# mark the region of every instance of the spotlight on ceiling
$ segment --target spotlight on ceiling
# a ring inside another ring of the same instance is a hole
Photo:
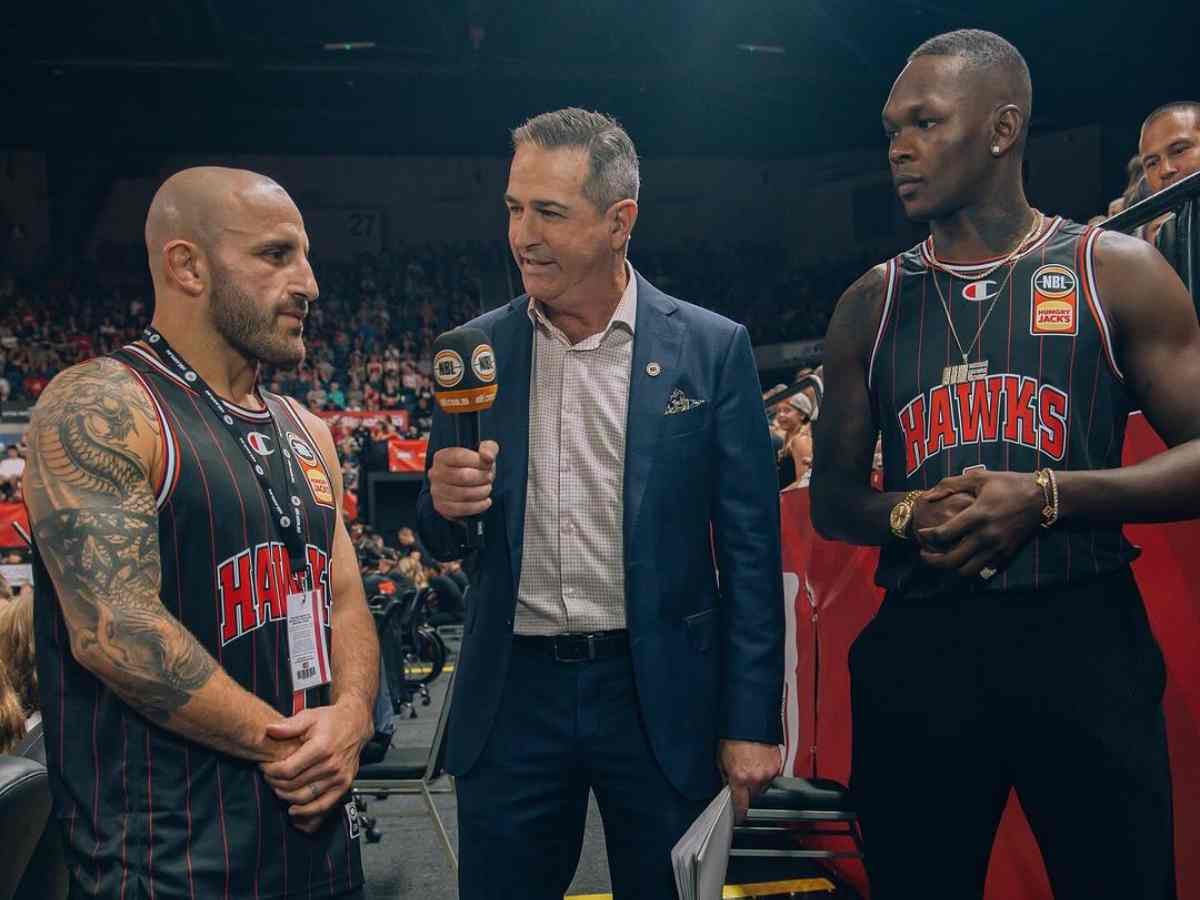
[[[780,45],[771,45],[759,44],[741,43],[736,45],[738,49],[746,52],[777,55],[782,55],[786,53],[786,48]]]
[[[347,41],[345,42],[327,42],[323,44],[323,49],[327,51],[349,51],[367,49],[372,49],[376,47],[376,43],[372,41]]]

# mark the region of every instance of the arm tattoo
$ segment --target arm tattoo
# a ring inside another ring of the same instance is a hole
[[[161,568],[155,498],[150,482],[150,466],[138,449],[159,435],[159,425],[147,397],[115,360],[97,360],[65,372],[45,391],[33,415],[26,495],[38,547],[52,579],[77,652],[101,663],[106,682],[125,700],[155,721],[165,722],[210,680],[217,665],[200,644],[162,605],[159,595]]]

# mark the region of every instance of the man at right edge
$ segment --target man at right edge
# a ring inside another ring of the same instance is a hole
[[[992,33],[970,30],[939,35],[918,47],[894,84],[882,115],[893,179],[908,217],[930,223],[930,239],[867,273],[841,297],[825,341],[825,407],[816,428],[813,523],[828,538],[883,547],[876,580],[888,591],[881,611],[854,643],[850,656],[854,739],[852,787],[866,842],[865,860],[875,900],[913,897],[913,880],[936,851],[935,878],[922,877],[921,897],[982,897],[991,845],[1010,790],[1014,787],[1040,846],[1057,898],[1174,897],[1170,776],[1162,707],[1165,667],[1128,565],[1138,552],[1121,535],[1123,522],[1167,522],[1200,515],[1200,328],[1185,286],[1152,246],[1124,235],[1089,228],[1032,209],[1020,178],[1033,94],[1028,69],[1017,48]],[[1120,467],[1126,417],[1139,408],[1171,449],[1136,466]],[[873,447],[882,432],[884,492],[868,487]]]

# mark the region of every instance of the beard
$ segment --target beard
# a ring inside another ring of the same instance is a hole
[[[292,368],[304,360],[306,352],[302,336],[283,333],[279,330],[278,317],[285,307],[273,307],[263,311],[255,300],[241,290],[227,273],[214,267],[213,282],[210,294],[210,309],[213,323],[218,333],[233,347],[247,358],[282,368]]]

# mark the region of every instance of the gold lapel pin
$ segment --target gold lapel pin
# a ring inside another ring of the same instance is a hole
[[[658,362],[649,362],[646,367],[646,373],[651,377],[656,377],[662,372],[662,368]]]

